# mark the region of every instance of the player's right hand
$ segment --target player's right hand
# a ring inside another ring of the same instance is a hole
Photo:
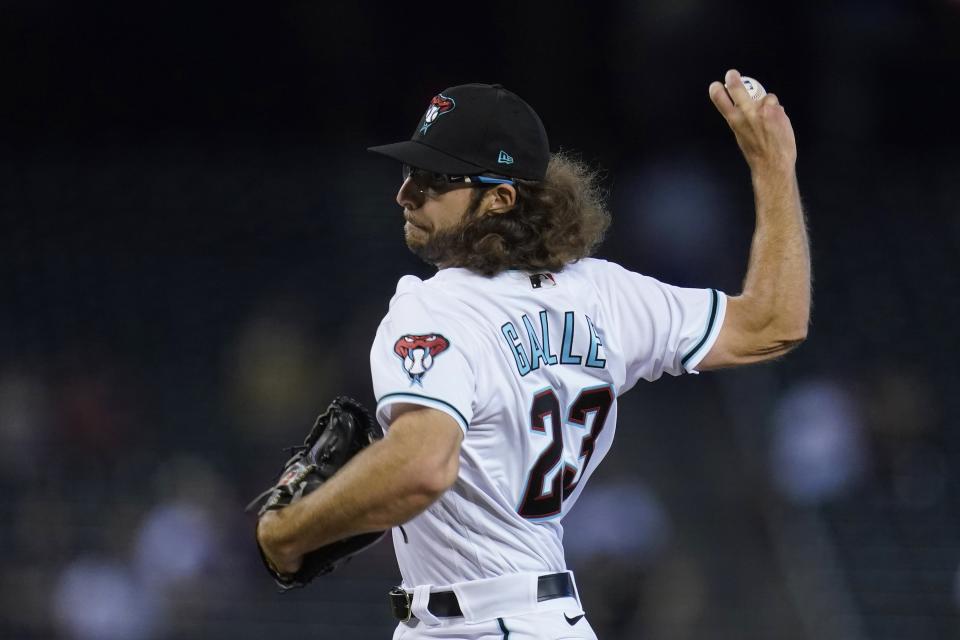
[[[790,120],[775,94],[768,94],[757,102],[752,98],[743,84],[739,72],[733,68],[725,73],[725,84],[715,81],[709,87],[710,98],[735,134],[736,140],[748,164],[753,171],[774,170],[792,170],[797,154],[794,132]]]
[[[279,521],[280,515],[278,510],[271,510],[265,512],[258,520],[256,531],[257,540],[260,545],[264,560],[278,573],[285,575],[293,575],[300,569],[303,560],[302,556],[292,557],[285,557],[281,555],[278,548],[273,542],[276,536],[276,531],[283,526]]]

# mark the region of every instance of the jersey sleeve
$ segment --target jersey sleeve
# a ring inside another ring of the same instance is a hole
[[[447,309],[437,309],[438,304],[431,304],[423,287],[401,287],[391,303],[390,310],[378,329],[371,352],[371,368],[374,391],[377,401],[376,418],[386,431],[393,419],[392,408],[398,404],[416,404],[443,411],[452,417],[466,434],[473,415],[475,374],[467,356],[470,352],[469,339],[461,325]]]
[[[686,372],[697,373],[696,368],[712,347],[719,333],[725,315],[726,295],[714,289],[683,288],[663,283],[653,278],[633,272],[613,263],[607,263],[608,269],[601,293],[616,335],[617,344],[623,356],[626,370],[625,390],[631,388],[641,378],[652,382],[664,374],[679,375]]]

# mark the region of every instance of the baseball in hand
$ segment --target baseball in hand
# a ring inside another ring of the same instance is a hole
[[[751,98],[755,101],[761,100],[766,94],[764,87],[756,80],[747,76],[740,76],[743,84]]]

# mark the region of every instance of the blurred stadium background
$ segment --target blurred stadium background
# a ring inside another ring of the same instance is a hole
[[[707,84],[733,65],[779,94],[798,131],[800,179],[811,227],[816,283],[814,322],[807,344],[780,364],[644,384],[623,398],[617,442],[567,523],[567,549],[591,620],[602,639],[921,639],[960,638],[960,378],[956,368],[960,231],[958,133],[960,1],[893,0],[781,3],[652,0],[584,3],[131,3],[3,2],[0,23],[0,422],[0,638],[131,640],[286,636],[351,639],[388,638],[393,626],[384,593],[399,580],[389,541],[306,590],[280,597],[262,571],[242,507],[276,471],[281,447],[295,443],[331,396],[343,391],[371,403],[367,350],[399,276],[431,272],[405,251],[395,196],[400,170],[364,151],[367,146],[405,137],[437,90],[468,81],[501,82],[530,101],[544,118],[554,148],[574,149],[605,171],[615,226],[599,255],[673,283],[739,290],[753,224],[749,176],[731,135],[707,98]]]

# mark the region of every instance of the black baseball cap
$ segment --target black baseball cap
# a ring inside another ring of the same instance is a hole
[[[544,179],[550,155],[547,135],[539,116],[525,101],[499,84],[466,84],[448,88],[433,97],[410,140],[368,148],[372,151],[416,168],[451,175],[475,175],[488,172],[523,179],[538,181]]]

